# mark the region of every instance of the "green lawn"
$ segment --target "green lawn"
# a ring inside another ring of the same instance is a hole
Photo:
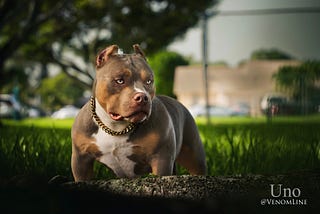
[[[71,128],[74,120],[72,119],[63,119],[41,118],[35,118],[37,119],[29,118],[31,119],[26,119],[19,121],[4,119],[2,120],[4,124],[8,125],[17,126],[31,126],[47,128]],[[211,125],[232,124],[230,125],[241,124],[259,124],[266,123],[267,121],[266,117],[261,116],[259,117],[214,117],[210,118]],[[320,114],[315,115],[303,116],[293,116],[289,117],[283,116],[273,118],[271,122],[278,123],[320,123]],[[203,117],[201,117],[196,119],[197,124],[206,124],[207,120]]]
[[[66,119],[60,120],[62,119],[43,118],[38,118],[34,119],[32,118],[30,119],[24,119],[20,121],[10,120],[2,120],[5,125],[15,126],[19,126],[30,127],[32,126],[40,128],[45,128],[70,129],[73,123],[74,119]]]
[[[266,118],[235,117],[227,118],[212,118],[209,126],[204,118],[197,119],[198,128],[205,147],[209,174],[214,175],[247,174],[255,173],[270,174],[284,173],[289,171],[305,169],[314,169],[320,167],[320,115],[304,117],[283,117],[273,118],[272,122],[267,122]],[[71,178],[70,162],[71,144],[70,129],[74,120],[54,120],[50,118],[30,119],[20,121],[2,120],[0,130],[0,177],[10,177],[20,174],[30,174],[42,176],[49,178],[58,174],[67,176]],[[95,168],[97,178],[109,178],[114,176],[102,166],[96,163]],[[180,173],[185,172],[181,168]]]
[[[266,123],[268,122],[266,117],[264,116],[260,116],[258,117],[214,117],[210,118],[210,123],[214,125],[229,124],[233,125],[240,124],[261,124]],[[279,116],[272,118],[269,122],[278,124],[281,123],[320,123],[320,114],[315,114],[317,115],[299,116]],[[196,119],[197,124],[206,124],[207,122],[206,118],[202,117]]]

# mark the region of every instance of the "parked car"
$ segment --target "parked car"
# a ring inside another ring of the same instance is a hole
[[[275,114],[277,114],[281,111],[279,110],[284,108],[284,107],[288,102],[288,101],[287,97],[281,94],[267,94],[262,98],[260,106],[261,107],[261,111],[266,114],[268,113],[268,110],[272,109],[270,108],[275,109],[272,111],[276,111]]]
[[[244,103],[240,103],[236,104],[232,106],[231,105],[232,116],[249,116],[250,114],[250,106],[248,104]]]
[[[34,118],[42,117],[46,116],[46,114],[41,108],[32,106],[29,106],[26,111],[27,111],[27,117]]]
[[[240,103],[229,107],[227,106],[209,106],[209,115],[212,116],[217,116],[221,117],[228,116],[248,116],[250,113],[250,108],[247,104],[243,103]],[[194,105],[196,106],[192,106],[189,110],[193,117],[205,116],[206,114],[206,107],[202,105]]]
[[[13,95],[7,94],[0,94],[0,117],[3,118],[9,118],[20,119],[21,117],[21,113],[22,109],[21,104],[17,101]]]
[[[270,116],[281,115],[294,115],[301,114],[302,110],[302,108],[307,109],[308,109],[308,112],[312,112],[311,108],[313,108],[312,104],[309,102],[305,102],[305,106],[301,106],[301,103],[296,102],[298,101],[291,100],[285,96],[281,94],[268,94],[263,97],[263,98],[260,105],[262,113],[263,113]]]
[[[51,117],[56,119],[60,119],[75,118],[78,113],[80,110],[80,109],[72,105],[68,105],[66,106],[65,106],[52,114]]]
[[[230,107],[220,106],[210,106],[209,109],[209,115],[212,116],[230,116],[234,115],[232,113],[232,109]]]

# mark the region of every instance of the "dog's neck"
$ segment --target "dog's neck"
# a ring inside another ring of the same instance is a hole
[[[93,118],[100,128],[104,129],[104,130],[107,134],[114,135],[122,135],[126,134],[130,132],[135,128],[135,124],[131,123],[128,121],[124,120],[120,121],[116,121],[111,118],[109,114],[105,111],[96,98],[92,97],[91,100],[91,109],[93,117]]]

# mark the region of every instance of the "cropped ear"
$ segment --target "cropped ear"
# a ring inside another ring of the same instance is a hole
[[[146,61],[146,58],[144,52],[143,52],[138,44],[134,44],[133,47],[135,54],[139,55],[145,59]]]
[[[96,68],[101,68],[105,63],[111,55],[116,54],[117,54],[119,47],[116,45],[112,45],[107,47],[99,53],[96,59]]]

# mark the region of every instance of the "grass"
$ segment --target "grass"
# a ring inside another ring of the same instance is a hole
[[[1,127],[0,148],[0,164],[1,166],[0,177],[10,177],[23,174],[36,175],[49,177],[58,174],[70,176],[70,155],[71,151],[70,142],[70,133],[69,129],[55,129],[32,126],[16,126],[7,125]]]
[[[263,124],[272,122],[276,124],[283,123],[287,124],[290,123],[298,124],[305,123],[320,123],[320,114],[314,114],[316,115],[298,116],[278,116],[273,118],[269,121],[267,121],[267,118],[262,116],[258,117],[214,117],[210,118],[210,123],[213,125],[237,125],[242,124],[240,125],[251,124]],[[206,118],[202,117],[196,119],[197,124],[206,124],[207,122]]]
[[[197,119],[198,128],[205,147],[209,174],[214,175],[247,174],[255,173],[276,174],[294,170],[307,169],[314,169],[320,167],[320,115],[307,117],[284,117],[274,118],[271,123],[267,123],[265,118],[259,118],[255,119],[247,117],[221,118],[212,118],[210,126],[206,124],[204,117]],[[11,177],[20,174],[29,174],[43,176],[49,178],[58,174],[67,176],[71,178],[70,162],[71,144],[70,129],[74,120],[55,120],[48,118],[41,119],[31,119],[19,121],[3,120],[0,129],[0,177]],[[103,166],[95,164],[95,173],[98,178],[110,178],[114,176]]]
[[[320,133],[318,132],[320,125],[311,123],[306,124],[282,123],[277,124],[233,125],[222,125],[211,128],[207,126],[199,125],[199,129],[206,149],[209,174],[216,174],[220,175],[233,174],[249,174],[253,173],[272,174],[284,173],[289,171],[305,169],[313,169],[320,166]]]
[[[73,123],[74,120],[72,119],[64,119],[64,120],[48,118],[34,118],[36,119],[30,118],[25,119],[20,121],[10,120],[3,120],[4,124],[7,125],[15,127],[19,126],[28,127],[32,126],[33,127],[40,128],[44,128],[63,129],[71,129],[71,127]]]

